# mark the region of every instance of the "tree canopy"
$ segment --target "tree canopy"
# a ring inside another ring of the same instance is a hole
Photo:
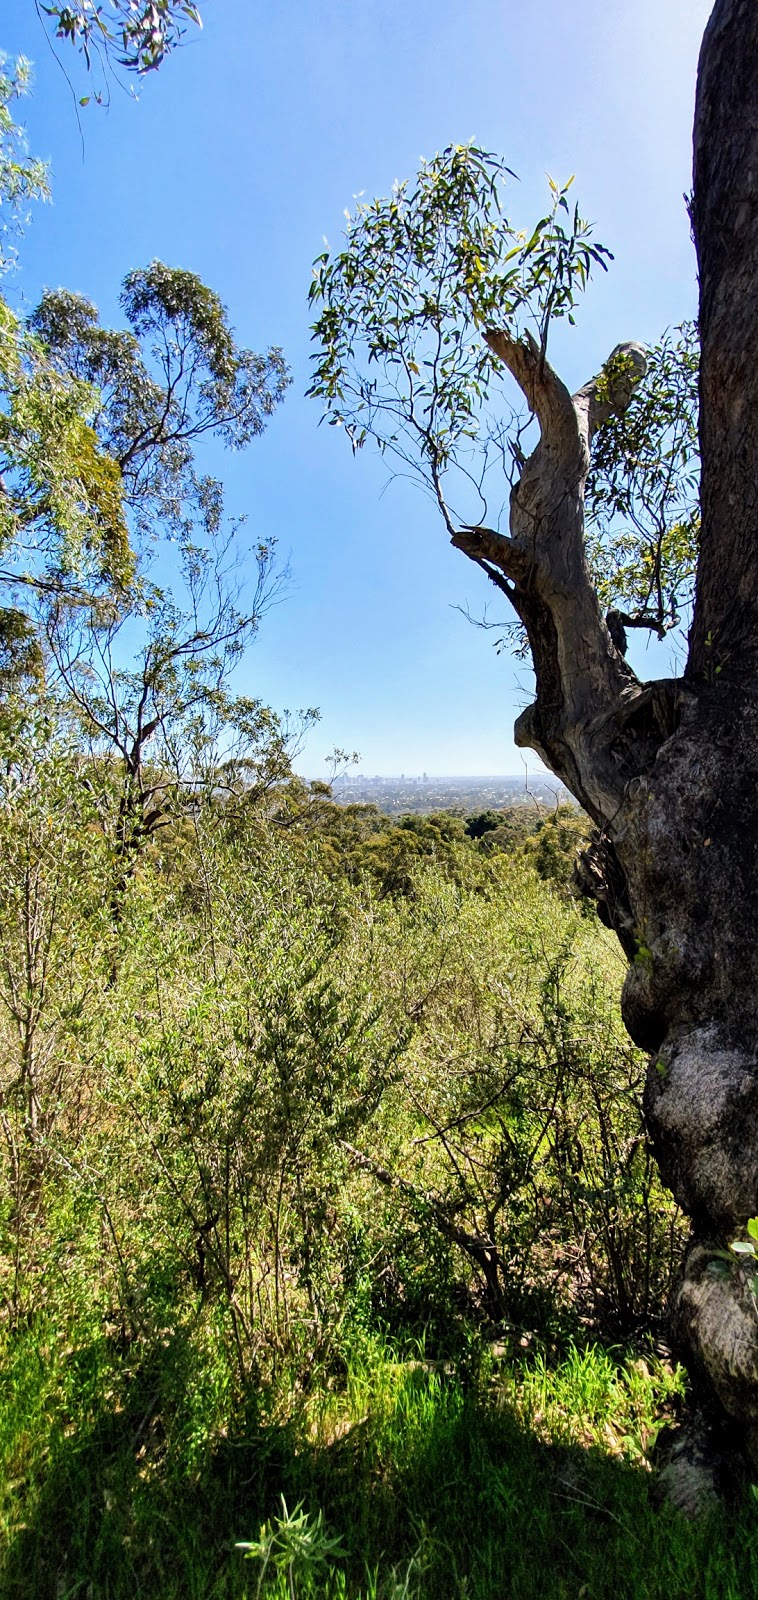
[[[343,426],[355,450],[372,439],[382,452],[419,476],[437,500],[449,533],[486,523],[497,531],[507,511],[509,492],[529,452],[534,411],[510,389],[500,353],[487,331],[496,327],[534,351],[539,368],[545,365],[552,328],[560,319],[572,324],[593,270],[607,268],[610,257],[572,199],[573,178],[561,186],[549,180],[549,207],[534,225],[522,230],[509,219],[504,203],[512,174],[504,160],[468,144],[451,147],[422,166],[415,180],[396,185],[389,197],[360,204],[347,224],[345,249],[317,258],[310,294],[318,313],[311,394],[323,401],[329,424]],[[587,490],[589,553],[602,602],[626,624],[665,633],[688,615],[698,539],[697,338],[689,325],[668,332],[646,357],[644,378],[636,371],[623,407],[611,408],[594,450]],[[630,356],[618,352],[609,366],[607,383],[623,390]]]
[[[31,595],[71,593],[83,582],[123,589],[133,575],[134,561],[127,530],[121,473],[92,426],[99,399],[91,382],[54,366],[43,343],[0,296],[0,589],[15,601],[0,610],[0,677],[4,683],[39,669],[40,657],[27,609]],[[49,195],[45,165],[27,154],[23,131],[14,120],[14,102],[29,88],[29,64],[21,60],[0,75],[0,271],[7,271],[16,263],[16,247],[10,241],[22,233],[30,202]]]
[[[127,856],[164,821],[181,786],[196,786],[223,751],[227,784],[244,769],[248,787],[267,785],[287,772],[293,730],[252,697],[234,697],[228,677],[284,580],[275,560],[275,540],[243,540],[244,518],[227,519],[221,481],[201,471],[195,454],[204,437],[213,436],[228,449],[241,450],[260,434],[291,380],[278,348],[261,355],[238,344],[221,299],[194,274],[156,261],[127,275],[120,299],[127,327],[104,328],[94,304],[63,289],[49,290],[25,322],[0,300],[0,590],[11,602],[0,611],[0,682],[5,693],[43,678],[73,711],[92,757],[107,754],[121,774],[118,838]],[[26,201],[47,192],[45,169],[27,159],[9,107],[29,83],[24,63],[2,80],[0,192],[8,208],[8,225],[21,229]],[[161,544],[165,551],[159,582],[152,564]],[[166,545],[175,545],[173,565],[165,565]]]
[[[219,485],[196,471],[194,449],[204,434],[216,435],[228,449],[241,450],[260,434],[290,381],[281,351],[276,347],[261,355],[238,346],[220,298],[193,273],[158,262],[126,275],[120,300],[128,326],[118,331],[102,327],[96,308],[82,297],[63,290],[47,291],[29,322],[58,372],[95,387],[99,398],[94,424],[102,448],[116,462],[135,529],[142,536],[184,537],[198,518],[208,532],[218,525],[221,508]]]

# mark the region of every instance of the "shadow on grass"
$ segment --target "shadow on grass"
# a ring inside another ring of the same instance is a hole
[[[457,1382],[413,1366],[398,1372],[379,1404],[310,1440],[303,1425],[272,1423],[254,1392],[231,1424],[209,1428],[185,1397],[191,1351],[178,1344],[159,1350],[120,1380],[91,1381],[86,1350],[75,1355],[81,1369],[70,1374],[69,1403],[50,1427],[47,1444],[16,1489],[16,1520],[9,1525],[0,1600],[253,1600],[256,1571],[234,1548],[235,1540],[256,1538],[262,1521],[279,1510],[280,1496],[324,1513],[329,1529],[344,1541],[344,1594],[448,1600],[752,1600],[758,1592],[758,1517],[752,1505],[689,1525],[669,1509],[655,1512],[649,1502],[650,1475],[593,1450],[544,1444],[517,1422],[493,1393],[467,1391]],[[297,1594],[331,1594],[327,1576]],[[77,1421],[73,1406],[77,1390],[92,1397]]]

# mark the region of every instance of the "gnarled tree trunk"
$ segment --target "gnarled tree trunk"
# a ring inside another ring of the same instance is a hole
[[[593,432],[609,411],[624,409],[645,356],[638,346],[620,347],[626,357],[572,398],[535,346],[492,329],[487,341],[515,377],[540,423],[541,438],[512,494],[509,538],[480,527],[459,532],[452,540],[508,594],[528,631],[536,668],[537,701],[517,722],[517,743],[531,747],[566,784],[596,822],[597,841],[584,869],[588,884],[631,960],[623,994],[623,1017],[634,1040],[651,1054],[645,1111],[664,1179],[692,1220],[693,1235],[673,1308],[674,1330],[694,1377],[740,1428],[750,1457],[758,1465],[758,1310],[749,1275],[722,1252],[758,1210],[758,6],[754,0],[717,0],[702,45],[696,114],[693,216],[700,269],[702,538],[689,657],[683,679],[642,685],[616,647],[594,593],[583,550],[583,496]]]

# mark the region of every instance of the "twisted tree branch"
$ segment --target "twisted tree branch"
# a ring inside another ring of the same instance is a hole
[[[609,713],[640,690],[639,682],[614,642],[599,604],[586,560],[584,540],[584,493],[593,436],[611,416],[623,413],[647,367],[643,349],[634,343],[617,346],[602,371],[572,396],[531,336],[515,339],[501,330],[488,330],[484,339],[517,381],[540,426],[540,438],[512,492],[509,536],[484,527],[464,527],[453,534],[451,542],[485,570],[506,591],[528,632],[537,678],[537,702],[516,722],[516,742],[530,746],[559,774],[598,821],[614,811],[630,772],[620,770],[611,753],[598,748],[598,730],[611,723]]]

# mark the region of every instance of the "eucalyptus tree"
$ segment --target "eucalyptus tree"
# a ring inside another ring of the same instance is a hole
[[[221,299],[193,273],[157,262],[127,275],[119,299],[128,327],[115,330],[103,327],[94,304],[66,290],[46,291],[28,326],[42,342],[55,369],[64,376],[95,387],[100,401],[92,422],[100,446],[118,466],[125,499],[137,536],[152,538],[158,532],[180,540],[199,519],[208,534],[218,526],[222,501],[220,484],[196,472],[195,447],[204,436],[215,436],[227,448],[240,451],[261,434],[290,380],[281,351],[274,346],[262,355],[238,345]]]
[[[274,565],[274,540],[253,540],[252,577],[243,583],[243,518],[229,526],[221,483],[197,468],[196,448],[208,436],[237,451],[259,436],[290,381],[280,349],[259,354],[238,344],[220,298],[192,273],[155,262],[126,276],[121,297],[127,328],[104,328],[93,304],[64,290],[47,291],[26,324],[0,299],[0,595],[9,601],[0,610],[0,687],[5,695],[29,690],[44,679],[43,660],[79,717],[88,740],[116,755],[121,776],[117,837],[127,856],[166,819],[169,799],[221,738],[231,752],[243,742],[248,769],[282,770],[287,743],[281,723],[255,701],[234,701],[227,677],[284,581]],[[22,132],[12,119],[12,104],[28,85],[27,67],[0,75],[0,267],[11,260],[4,238],[21,227],[27,203],[47,193],[45,168],[26,156]],[[173,544],[179,557],[155,578],[153,559]],[[163,766],[146,779],[146,763],[159,747]]]
[[[287,574],[276,569],[274,540],[258,540],[246,551],[242,521],[228,523],[221,482],[198,471],[197,444],[210,434],[235,451],[259,436],[290,381],[281,352],[273,347],[262,355],[238,346],[219,298],[191,273],[156,262],[127,276],[121,299],[128,327],[117,331],[103,327],[93,304],[65,291],[47,292],[29,321],[52,366],[67,381],[86,385],[99,397],[91,425],[100,449],[116,470],[135,557],[135,573],[116,595],[109,589],[89,596],[43,592],[38,608],[51,665],[51,680],[63,688],[93,749],[116,757],[121,779],[116,839],[127,858],[170,817],[172,800],[206,770],[210,751],[245,732],[249,761],[261,760],[265,744],[267,765],[281,766],[282,732],[277,720],[255,703],[234,701],[228,679],[266,608],[279,594]]]
[[[470,147],[451,148],[388,198],[363,205],[349,224],[345,249],[317,260],[311,294],[318,311],[314,391],[357,448],[369,440],[414,466],[436,499],[451,540],[508,600],[529,641],[537,699],[516,721],[517,744],[535,750],[582,803],[597,831],[583,875],[630,960],[622,999],[625,1026],[650,1057],[645,1111],[663,1176],[692,1220],[693,1231],[673,1307],[673,1325],[703,1394],[719,1401],[758,1461],[758,1322],[748,1223],[758,1209],[758,466],[756,335],[758,331],[758,14],[752,0],[717,0],[703,40],[698,79],[692,218],[700,275],[699,444],[695,431],[696,353],[691,330],[668,336],[653,353],[632,342],[619,345],[599,372],[572,395],[548,359],[556,320],[571,319],[592,270],[608,263],[565,187],[553,186],[547,215],[523,234],[507,219],[502,198],[505,165]],[[625,657],[628,623],[668,631],[692,604],[688,651],[682,676],[643,683]],[[511,486],[502,515],[493,488],[504,467]]]
[[[0,607],[0,685],[6,689],[40,673],[41,657],[28,603],[35,594],[76,594],[81,585],[123,586],[131,575],[133,563],[124,511],[121,478],[118,466],[103,449],[91,424],[97,401],[93,385],[53,366],[42,343],[0,296],[0,589],[8,603]],[[45,164],[28,155],[22,129],[14,119],[16,101],[29,89],[29,66],[22,58],[10,67],[0,66],[0,272],[6,273],[16,265],[15,239],[22,233],[30,204],[49,195]]]

